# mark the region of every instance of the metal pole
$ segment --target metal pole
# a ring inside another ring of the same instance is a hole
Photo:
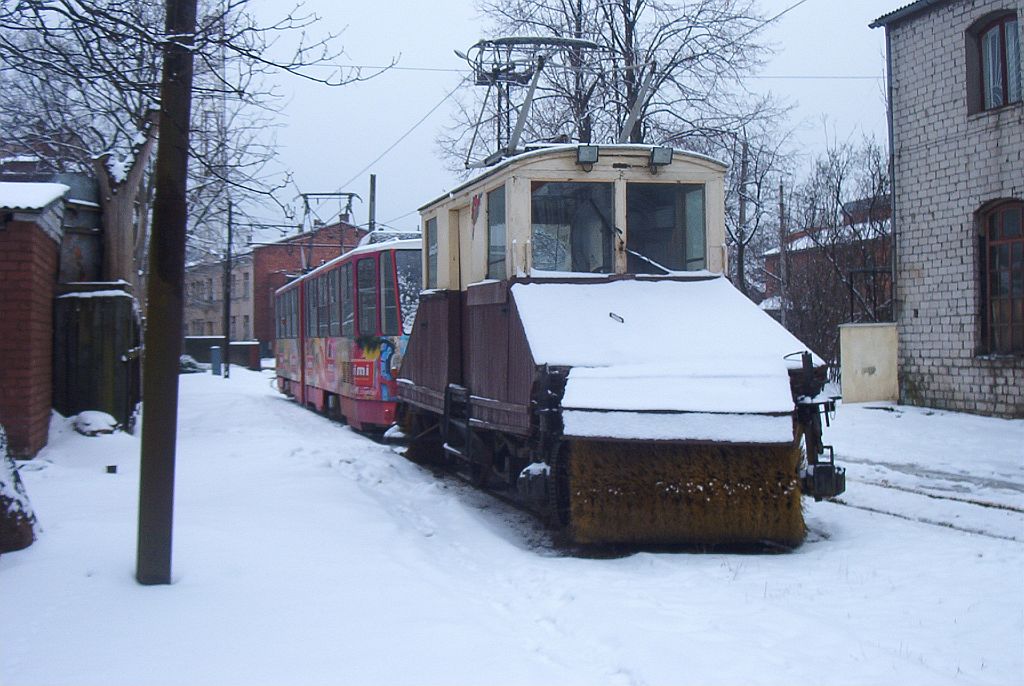
[[[186,193],[193,66],[192,44],[194,40],[197,0],[166,0],[166,34],[175,38],[165,42],[161,89],[160,133],[155,172],[156,197],[154,203],[147,292],[148,318],[145,343],[143,402],[144,411],[141,444],[139,515],[136,580],[145,585],[170,583],[178,390],[178,369],[182,335],[184,265],[187,218]]]
[[[233,207],[230,198],[227,203],[227,244],[224,273],[223,292],[224,301],[223,310],[224,352],[223,356],[224,362],[223,378],[230,378],[230,343],[231,339],[230,330],[231,300],[232,294],[231,281],[232,267]]]
[[[369,201],[369,217],[368,228],[369,232],[373,232],[375,229],[376,201],[376,175],[371,173],[370,178]]]

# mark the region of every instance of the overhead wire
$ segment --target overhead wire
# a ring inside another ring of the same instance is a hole
[[[453,96],[458,89],[470,78],[471,74],[467,74],[451,90],[424,115],[418,120],[379,155],[373,160],[341,185],[340,188],[344,188],[354,181],[361,177],[365,172],[369,170],[422,124],[438,109],[449,99]]]

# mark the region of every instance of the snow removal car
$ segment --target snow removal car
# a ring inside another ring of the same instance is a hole
[[[398,411],[410,458],[451,462],[483,488],[498,490],[559,522],[575,542],[586,544],[800,544],[805,534],[800,494],[820,499],[842,493],[846,479],[821,441],[822,418],[833,406],[821,393],[827,377],[824,363],[725,279],[724,165],[708,157],[664,147],[631,144],[545,145],[504,159],[466,183],[421,208],[423,293],[397,378]]]

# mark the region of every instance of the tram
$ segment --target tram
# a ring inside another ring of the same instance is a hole
[[[360,431],[384,431],[395,421],[397,392],[395,375],[400,366],[413,325],[421,286],[421,242],[417,239],[395,239],[376,242],[371,241],[297,278],[275,292],[277,389],[305,406],[345,422]]]

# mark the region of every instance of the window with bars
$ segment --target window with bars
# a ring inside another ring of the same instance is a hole
[[[991,354],[1024,354],[1024,203],[1015,200],[998,205],[981,216],[982,231],[981,242],[983,284],[981,289],[983,296],[982,319],[984,338],[983,347],[985,352]]]

